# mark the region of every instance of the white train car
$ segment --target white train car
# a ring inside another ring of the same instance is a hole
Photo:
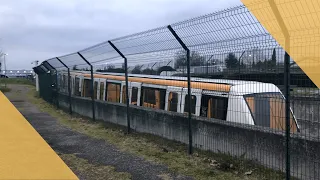
[[[200,116],[212,119],[217,119],[226,121],[267,127],[280,130],[285,130],[285,102],[284,97],[278,87],[273,84],[250,81],[228,80],[218,79],[191,78],[191,111],[194,116]],[[183,77],[144,75],[139,75],[129,74],[129,100],[130,104],[180,113],[188,113],[187,79]],[[124,74],[118,73],[102,73],[94,72],[94,98],[98,100],[121,103],[125,103],[126,98],[125,89],[125,79]],[[90,97],[91,76],[89,72],[80,71],[71,73],[72,95],[86,97]],[[292,133],[299,131],[299,126],[291,110],[290,124]],[[60,84],[65,85],[67,73],[62,72],[59,76]],[[63,89],[66,86],[59,86]],[[67,88],[61,91],[66,92]]]

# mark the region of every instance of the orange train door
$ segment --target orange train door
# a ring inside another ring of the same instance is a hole
[[[120,84],[110,83],[108,83],[107,88],[107,101],[112,102],[120,102]]]
[[[122,87],[122,103],[126,104],[126,87],[124,84]]]
[[[208,118],[213,118],[211,117],[212,113],[212,107],[213,109],[212,104],[212,98],[210,98],[208,102],[207,115]]]
[[[156,99],[155,103],[156,101],[155,107],[156,109],[160,109],[160,92],[161,91],[157,90],[155,92],[155,101]]]
[[[276,129],[284,130],[286,129],[285,124],[285,101],[282,99],[275,98],[271,98],[269,99],[270,107],[270,127]],[[290,128],[291,132],[295,132],[297,131],[297,127],[292,114],[290,111]]]
[[[275,93],[277,94],[272,93],[268,94],[266,93],[264,94],[258,94],[247,96],[245,99],[247,103],[251,113],[256,125],[266,126],[275,129],[281,130],[285,130],[285,101],[280,93]],[[297,125],[291,111],[290,116],[290,131],[293,132],[297,132],[298,130]],[[262,106],[258,104],[260,104],[265,104]]]
[[[90,86],[91,80],[87,79],[84,79],[83,82],[83,97],[90,97],[91,96],[90,93]]]
[[[98,81],[94,81],[94,92],[93,90],[94,95],[94,99],[97,99],[97,93],[98,85]]]
[[[103,96],[105,91],[104,90],[104,82],[100,82],[100,87],[99,100],[103,100]]]
[[[168,111],[170,111],[172,101],[173,97],[173,93],[171,92],[169,93],[168,102]]]

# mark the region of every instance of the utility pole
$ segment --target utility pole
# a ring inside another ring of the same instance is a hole
[[[0,61],[0,75],[2,71],[1,72],[2,68],[2,65],[1,58]],[[0,52],[0,58],[3,56],[3,53]]]
[[[35,74],[36,82],[36,91],[39,91],[39,83],[38,74],[37,74],[33,72],[34,76]],[[38,66],[38,62],[39,62],[37,59],[35,62],[34,60],[31,64],[35,65],[34,66],[34,67]]]
[[[6,63],[6,56],[9,54],[4,54],[4,69],[5,73],[4,74],[6,79],[6,70],[7,72]]]
[[[8,54],[0,52],[0,59],[3,55],[3,59],[4,69],[5,67],[4,72],[4,78],[8,77],[6,75],[6,70],[7,72],[6,67],[6,57]],[[0,74],[1,72],[2,66],[1,68],[2,64],[0,60]],[[6,82],[5,80],[4,86],[6,87]]]

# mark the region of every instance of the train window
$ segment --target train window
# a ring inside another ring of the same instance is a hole
[[[126,87],[124,84],[122,91],[122,103],[126,103]]]
[[[102,100],[103,99],[104,87],[104,82],[100,82],[100,98],[98,99]]]
[[[145,107],[149,107],[159,109],[164,109],[165,103],[165,90],[158,89],[152,88],[143,88],[143,106]]]
[[[83,90],[83,96],[86,97],[91,97],[91,90],[90,92],[91,87],[90,89],[91,84],[91,80],[87,79],[84,79],[84,83],[83,88],[84,92]]]
[[[227,111],[228,103],[228,98],[224,97],[215,96],[203,95],[201,101],[201,105],[200,112],[201,112],[200,116],[211,118],[219,119],[222,120],[226,120]]]
[[[204,95],[203,95],[201,99],[200,115],[200,116],[204,117],[208,117],[208,107],[210,96]]]
[[[173,112],[177,112],[178,102],[178,93],[170,92],[168,100],[168,110]]]
[[[76,77],[75,80],[75,84],[74,89],[75,87],[74,91],[74,95],[77,96],[81,96],[81,92],[79,90],[80,83],[80,79]]]
[[[256,125],[273,128],[283,130],[285,130],[285,101],[283,97],[280,93],[262,93],[260,94],[254,94],[245,96],[245,99],[251,112],[253,118]],[[293,117],[292,113],[290,113],[290,121],[291,131],[293,132],[297,131],[297,127]]]
[[[120,102],[120,84],[114,83],[107,83],[107,101],[112,102]]]
[[[137,105],[138,95],[138,88],[136,87],[132,87],[132,93],[131,100],[131,104],[136,105]]]
[[[145,88],[143,92],[144,92],[144,103],[153,104],[155,105],[156,103],[156,92],[157,94],[156,90],[149,88]]]
[[[97,92],[98,82],[95,81],[94,84],[94,99],[97,99]]]
[[[195,114],[196,104],[196,97],[195,95],[191,95],[191,113],[194,114]],[[189,112],[189,101],[188,99],[189,95],[186,95],[185,97],[185,101],[184,112]]]

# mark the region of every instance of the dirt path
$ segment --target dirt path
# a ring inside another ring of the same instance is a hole
[[[169,172],[166,166],[153,163],[131,154],[121,151],[111,144],[106,141],[92,138],[74,131],[60,124],[57,120],[46,113],[41,112],[35,105],[28,101],[27,94],[29,90],[28,86],[20,85],[9,85],[12,91],[5,94],[9,99],[39,133],[55,151],[64,154],[72,154],[79,158],[85,159],[91,164],[99,166],[110,166],[114,167],[116,172],[125,172],[130,174],[132,179],[140,180],[147,179],[145,180],[162,179],[163,175],[165,175],[171,179],[190,179],[183,176],[173,174]],[[74,171],[80,179],[86,179],[86,172],[80,171]],[[119,177],[114,177],[111,179],[119,179]]]

